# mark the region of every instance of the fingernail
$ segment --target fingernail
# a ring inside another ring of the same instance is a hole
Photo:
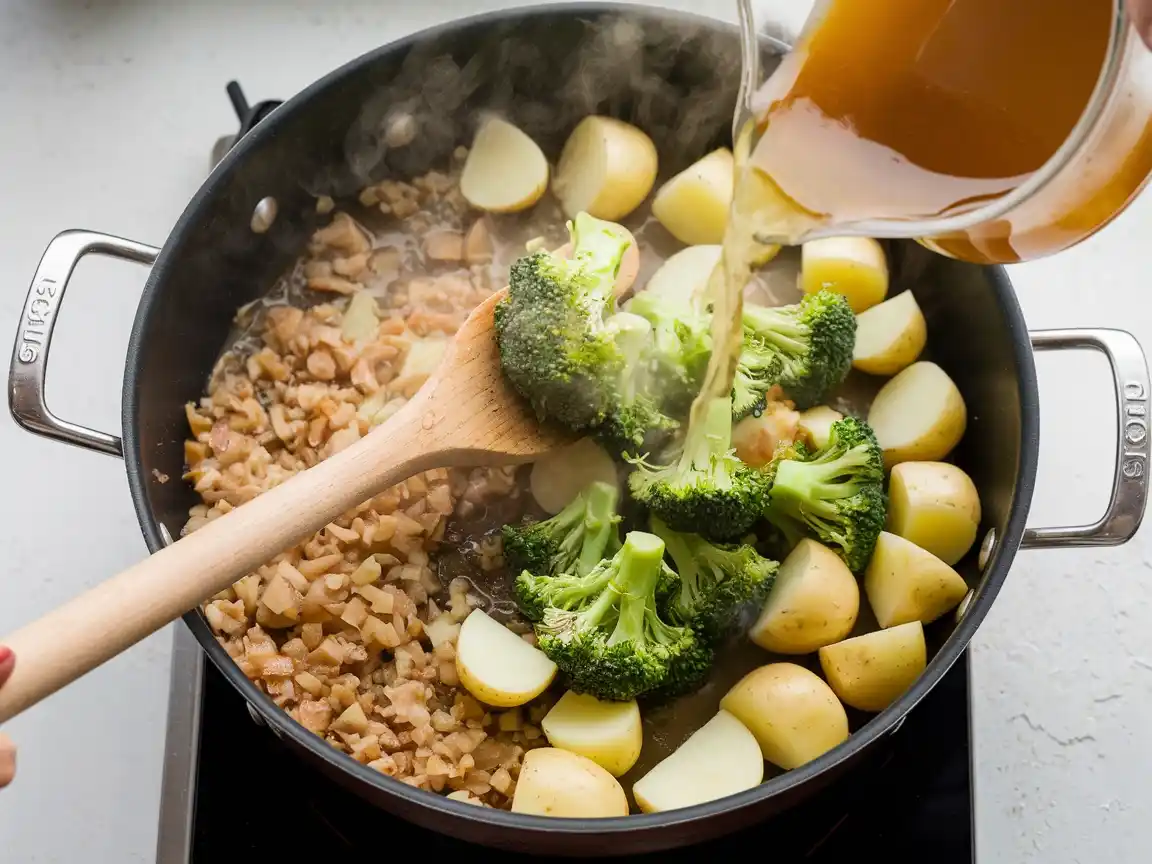
[[[8,672],[7,671],[14,661],[14,652],[9,648],[4,646],[0,646],[0,673]]]

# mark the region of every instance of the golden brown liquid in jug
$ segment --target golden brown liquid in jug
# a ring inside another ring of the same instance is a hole
[[[750,100],[751,119],[741,123],[735,147],[736,187],[722,261],[709,282],[715,350],[693,415],[730,390],[741,334],[742,293],[751,261],[764,242],[796,243],[814,232],[874,219],[910,222],[964,214],[995,202],[1031,178],[1062,148],[1089,104],[1109,54],[1115,11],[1114,0],[826,0],[796,47]],[[1052,253],[1082,240],[1110,221],[1139,191],[1152,169],[1152,90],[1122,78],[1095,132],[1063,172],[997,220],[920,241],[937,251],[979,263],[1011,262]]]
[[[780,199],[747,202],[765,211],[757,219],[760,232],[775,226],[777,238],[795,241],[814,228],[872,219],[919,220],[964,213],[1003,197],[1038,171],[1064,144],[1088,104],[1107,57],[1114,12],[1113,0],[830,0],[789,57],[753,98],[757,140],[749,164],[760,176],[760,197]],[[932,246],[973,261],[1010,261],[1047,254],[1091,233],[1125,205],[1146,177],[1152,152],[1146,140],[1135,161],[1090,195],[1048,194],[1046,225],[1022,224],[1010,213],[998,223],[981,226],[971,237],[937,238]]]

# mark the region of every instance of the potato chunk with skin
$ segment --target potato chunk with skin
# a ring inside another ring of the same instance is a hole
[[[927,327],[925,319],[911,291],[905,291],[857,315],[856,341],[853,356],[853,367],[869,375],[893,375],[917,360],[927,342]]]
[[[615,486],[618,482],[617,470],[614,462],[605,450],[592,438],[582,438],[569,445],[557,449],[547,454],[534,464],[530,474],[529,487],[534,499],[547,513],[555,515],[575,499],[580,492],[593,482],[599,481]]]
[[[721,710],[668,757],[659,763],[633,785],[633,794],[640,809],[646,813],[674,810],[723,798],[754,787],[763,781],[764,765],[759,746],[753,734],[730,712]]]
[[[906,692],[926,667],[927,655],[923,626],[918,620],[910,623],[870,633],[821,648],[818,653],[821,667],[832,689],[843,703],[864,711],[880,712]]]
[[[466,160],[460,179],[460,192],[470,205],[481,210],[504,213],[524,210],[532,206],[542,197],[548,186],[549,172],[547,160],[538,145],[520,129],[501,119],[490,116],[480,126]]]
[[[812,539],[803,539],[781,564],[772,590],[759,617],[748,633],[752,641],[766,650],[784,654],[806,654],[846,638],[855,624],[859,610],[860,593],[856,579],[840,557],[831,550]]]
[[[887,532],[881,532],[864,578],[864,586],[871,607],[881,627],[887,628],[916,621],[926,624],[931,623],[955,607],[967,593],[968,587],[962,577],[942,560],[906,539]]]
[[[874,399],[867,420],[872,427],[883,450],[886,465],[892,466],[902,462],[942,460],[959,443],[966,429],[967,413],[964,399],[953,381],[937,364],[926,361],[918,361],[905,369],[885,384]]]
[[[641,751],[643,736],[640,711],[636,701],[620,702],[602,701],[590,695],[567,691],[557,702],[540,723],[551,746],[577,753],[595,762],[615,776],[622,776],[636,763]]]
[[[557,667],[546,655],[479,609],[474,609],[461,625],[456,648],[457,673],[461,683],[473,697],[486,704],[498,707],[512,707],[526,703],[547,689],[556,675]]]
[[[624,218],[643,202],[653,187],[658,169],[657,151],[651,139],[639,128],[615,118],[594,115],[586,117],[576,125],[562,149],[553,181],[553,190],[566,216],[571,219],[582,211],[603,220],[615,221]]]
[[[652,206],[652,214],[675,238],[688,245],[721,244],[726,226],[734,188],[734,161],[732,152],[725,147],[712,152],[663,184],[656,194]]]
[[[713,244],[688,246],[667,258],[646,283],[643,290],[668,300],[688,303],[701,296],[710,277],[721,258],[722,246]]]
[[[893,467],[890,477],[889,492],[888,530],[927,550],[947,564],[954,565],[970,550],[976,538],[982,514],[978,491],[970,477],[957,466],[940,462],[905,462]]]
[[[535,748],[525,754],[514,794],[511,808],[513,812],[556,817],[579,818],[597,818],[625,816],[629,813],[627,797],[619,782],[606,770],[591,760],[570,751],[552,748]]]
[[[721,706],[746,725],[755,737],[765,760],[786,770],[791,770],[815,759],[847,740],[849,731],[846,712],[831,689],[818,675],[793,663],[774,663],[753,670],[730,689],[721,701]]]
[[[812,294],[824,289],[840,294],[845,297],[854,313],[859,314],[882,302],[888,294],[889,276],[885,253],[880,243],[874,239],[862,237],[833,237],[810,241],[802,245],[801,288],[805,293]]]

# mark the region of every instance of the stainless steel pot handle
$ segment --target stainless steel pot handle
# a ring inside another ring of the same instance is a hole
[[[75,266],[87,254],[100,254],[151,265],[159,253],[157,248],[110,235],[82,230],[69,230],[56,235],[44,252],[26,298],[12,354],[9,379],[9,407],[14,418],[21,427],[36,434],[114,456],[122,456],[121,438],[60,419],[48,407],[45,400],[45,385],[47,361],[57,313]]]
[[[1096,523],[1083,526],[1027,529],[1022,538],[1021,549],[1122,545],[1133,537],[1141,524],[1147,501],[1147,475],[1152,444],[1149,434],[1149,399],[1152,395],[1147,362],[1141,347],[1133,335],[1125,331],[1110,329],[1037,330],[1029,335],[1035,351],[1081,349],[1097,350],[1105,355],[1111,367],[1118,409],[1116,464],[1112,492],[1106,512]]]

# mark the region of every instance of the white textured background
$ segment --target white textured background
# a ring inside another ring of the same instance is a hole
[[[60,228],[85,226],[159,245],[206,172],[212,141],[237,125],[222,89],[229,78],[239,79],[252,100],[286,97],[357,54],[436,21],[515,4],[488,2],[409,3],[387,0],[288,2],[9,0],[0,9],[0,335],[14,331],[24,293],[44,245]],[[1152,845],[1152,740],[1146,719],[1152,712],[1152,570],[1147,531],[1125,549],[1022,553],[974,649],[978,844],[981,864],[1144,862]],[[19,783],[0,795],[0,861],[110,864],[153,860],[163,745],[170,635],[163,632],[22,717],[6,730],[21,743]],[[7,631],[144,555],[121,465],[115,460],[44,442],[18,431],[5,413],[0,417],[5,559],[0,585],[0,633]],[[1032,327],[1125,326],[1152,347],[1146,264],[1152,232],[1152,197],[1147,196],[1098,238],[1052,260],[1014,268],[1013,276]],[[1033,511],[1033,525],[1093,521],[1107,497],[1113,448],[1110,386],[1101,360],[1078,356],[1039,358],[1043,427],[1040,480]],[[132,264],[82,264],[57,329],[48,398],[63,417],[115,431],[124,349],[145,271]],[[730,3],[664,3],[732,17]],[[808,3],[768,0],[796,25]]]

